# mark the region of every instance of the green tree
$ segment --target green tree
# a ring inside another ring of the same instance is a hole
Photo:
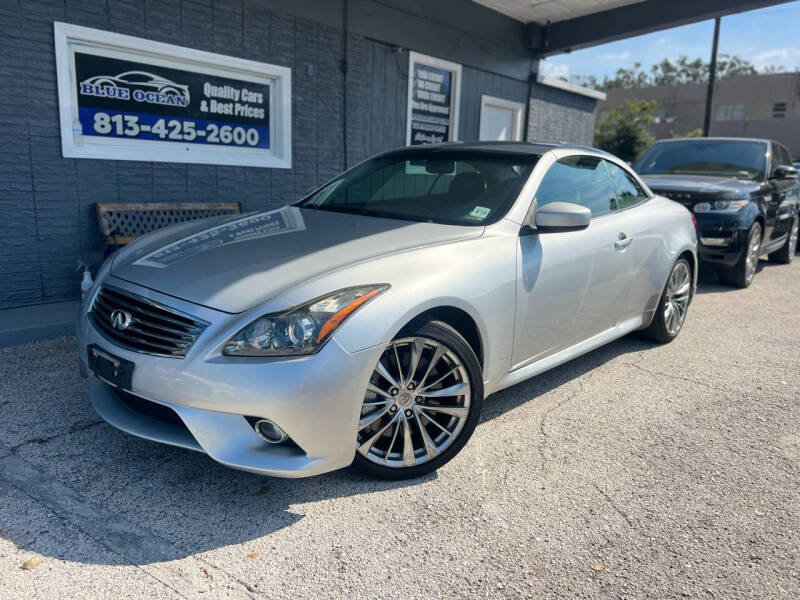
[[[595,131],[595,145],[600,148],[613,154],[624,160],[631,162],[656,140],[646,127],[652,122],[658,107],[657,101],[630,100],[607,113],[603,114]]]
[[[726,54],[720,54],[718,58],[717,67],[717,77],[721,79],[735,75],[752,75],[760,73],[752,63],[740,57]],[[775,73],[785,71],[782,66],[769,65],[762,68],[761,73]]]
[[[680,133],[675,133],[674,131],[670,131],[671,138],[687,138],[702,137],[704,131],[700,128],[697,128],[682,134]]]
[[[651,67],[650,85],[673,85],[691,83],[699,83],[707,81],[709,70],[709,65],[699,58],[690,61],[687,56],[681,55],[674,64],[665,59]]]
[[[575,83],[603,91],[618,88],[628,89],[661,85],[673,85],[695,83],[708,83],[710,68],[709,63],[700,58],[690,59],[683,54],[673,62],[667,59],[653,65],[647,70],[643,69],[642,64],[637,62],[630,68],[619,68],[613,77],[605,76],[602,81],[593,76],[580,76],[572,78]],[[760,73],[752,63],[738,56],[720,54],[717,63],[716,79],[722,79],[735,75],[750,75]],[[761,73],[771,73],[782,72],[783,68],[779,66],[767,66],[762,69]]]

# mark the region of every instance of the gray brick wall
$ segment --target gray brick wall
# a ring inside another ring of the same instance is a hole
[[[246,210],[276,207],[292,201],[343,169],[342,118],[343,75],[341,71],[343,44],[342,31],[266,9],[259,0],[65,0],[6,0],[0,3],[0,142],[0,218],[0,308],[77,297],[79,277],[73,270],[79,258],[96,266],[102,259],[102,246],[93,205],[98,202],[240,200]],[[52,21],[62,21],[291,67],[293,72],[293,170],[103,160],[65,159],[61,156]],[[367,147],[356,145],[350,150],[351,160],[360,160],[365,153],[403,143],[397,131],[375,130]],[[357,82],[361,86],[370,86],[372,65],[365,66]],[[381,45],[361,39],[359,43],[373,53],[387,52]],[[362,134],[355,119],[349,137]],[[375,122],[388,120],[384,114]]]
[[[563,142],[586,145],[592,145],[594,135],[596,100],[585,96],[575,94],[556,88],[534,83],[532,87],[527,134],[527,141],[542,141]]]
[[[350,32],[347,39],[347,98],[342,68],[345,46],[342,29],[268,8],[263,0],[1,0],[0,5],[0,251],[0,308],[77,298],[80,276],[73,271],[79,259],[97,267],[103,255],[94,206],[98,202],[163,202],[241,200],[245,210],[267,209],[290,202],[337,174],[345,165],[344,121],[348,166],[373,154],[405,143],[408,54],[392,46]],[[290,67],[292,71],[293,165],[292,170],[63,158],[61,153],[52,21],[61,21]],[[460,139],[476,139],[481,93],[524,102],[527,86],[526,82],[464,65],[461,101]],[[550,110],[548,102],[565,102],[569,123],[583,123],[586,106],[574,107],[562,96],[536,99],[542,110]],[[556,127],[547,137],[562,137],[563,128]],[[347,120],[342,114],[346,102]]]

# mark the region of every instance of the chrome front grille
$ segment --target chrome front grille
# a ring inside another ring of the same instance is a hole
[[[687,206],[692,204],[696,199],[697,194],[689,192],[665,191],[660,191],[652,190],[656,193],[671,199],[680,203]]]
[[[695,203],[703,201],[712,201],[719,199],[720,195],[719,191],[708,192],[663,190],[653,189],[651,188],[655,193],[673,200],[687,207],[691,208]]]
[[[177,310],[143,297],[112,286],[103,286],[96,297],[89,314],[92,321],[98,330],[113,343],[130,350],[155,355],[177,358],[183,358],[200,333],[207,327],[208,323]]]

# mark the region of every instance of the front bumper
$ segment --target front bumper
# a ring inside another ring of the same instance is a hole
[[[354,458],[361,406],[369,378],[383,348],[375,347],[353,353],[347,352],[333,339],[315,355],[290,358],[262,358],[226,357],[210,350],[202,338],[213,335],[217,323],[230,322],[231,316],[194,305],[193,313],[212,323],[183,359],[160,357],[128,350],[116,345],[97,331],[82,310],[78,326],[81,369],[88,371],[87,346],[94,343],[111,353],[135,363],[130,393],[143,399],[167,407],[176,413],[183,426],[166,423],[130,408],[109,384],[89,373],[89,397],[97,413],[112,425],[137,436],[206,453],[215,460],[232,467],[271,476],[298,477],[314,475],[348,466]],[[286,432],[294,444],[273,445],[260,440],[245,416],[270,419]],[[124,284],[130,290],[188,312],[193,307],[152,291]]]
[[[705,213],[695,214],[698,226],[698,257],[701,262],[729,267],[735,265],[741,256],[746,246],[747,236],[751,222],[743,220],[740,215],[717,215]],[[704,240],[711,241],[724,241],[723,245],[717,245],[703,244]]]

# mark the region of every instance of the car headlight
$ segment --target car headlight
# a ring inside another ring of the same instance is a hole
[[[750,201],[738,199],[740,200],[718,200],[711,202],[701,202],[694,205],[694,213],[723,212],[732,213],[736,212],[746,205]]]
[[[389,284],[376,284],[343,289],[281,313],[269,314],[258,318],[237,332],[225,345],[223,354],[231,356],[282,356],[311,354],[319,350],[345,320],[358,309],[389,288]]]

